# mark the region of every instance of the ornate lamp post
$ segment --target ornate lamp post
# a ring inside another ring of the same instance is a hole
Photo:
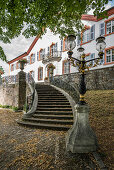
[[[84,99],[84,96],[86,92],[85,73],[86,69],[90,70],[89,69],[88,63],[89,63],[91,67],[91,61],[96,61],[96,64],[93,66],[96,66],[97,65],[99,60],[103,58],[103,51],[105,48],[106,47],[105,38],[101,36],[96,39],[96,48],[99,53],[98,54],[98,58],[87,60],[85,59],[86,55],[84,53],[84,49],[83,47],[79,47],[77,50],[79,54],[78,58],[76,58],[72,57],[73,52],[72,51],[76,46],[75,39],[77,38],[73,35],[69,35],[67,38],[67,45],[68,53],[68,57],[73,65],[73,66],[78,67],[78,69],[80,73],[80,83],[79,85],[80,99],[78,103],[75,107],[74,123],[72,127],[68,132],[66,138],[66,147],[67,151],[70,151],[74,153],[84,153],[96,150],[98,145],[97,142],[96,136],[95,135],[89,124],[89,120],[88,118],[89,112],[89,108],[87,104]]]
[[[79,47],[77,50],[79,54],[79,57],[77,58],[72,57],[73,52],[71,51],[75,48],[76,44],[75,41],[76,37],[73,35],[69,35],[67,39],[67,49],[69,50],[68,53],[68,57],[71,61],[73,65],[78,67],[79,72],[81,73],[80,76],[80,86],[79,84],[80,99],[79,104],[85,104],[84,97],[85,92],[86,94],[86,90],[85,75],[85,70],[90,68],[89,67],[87,64],[88,63],[90,63],[95,60],[97,61],[95,65],[99,64],[98,63],[98,60],[103,58],[103,53],[104,55],[103,50],[105,49],[106,45],[105,40],[104,42],[105,38],[106,37],[99,37],[96,39],[97,43],[96,44],[96,48],[99,53],[98,54],[99,57],[94,59],[88,60],[86,61],[85,59],[86,55],[84,53],[84,49],[83,47]]]

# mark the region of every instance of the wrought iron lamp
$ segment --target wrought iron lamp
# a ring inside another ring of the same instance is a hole
[[[95,61],[95,65],[94,63],[93,67],[97,65],[98,65],[99,60],[103,58],[103,53],[104,55],[103,50],[105,49],[106,45],[105,41],[105,37],[101,36],[96,39],[96,49],[99,53],[98,54],[98,58],[96,58],[88,60],[85,59],[86,56],[84,52],[85,49],[84,48],[80,46],[77,50],[79,55],[78,58],[76,58],[72,57],[73,51],[72,51],[76,46],[76,41],[75,43],[76,36],[72,35],[69,35],[67,38],[67,45],[68,53],[67,51],[68,57],[71,61],[72,65],[79,68],[78,69],[80,73],[80,86],[79,84],[80,99],[79,104],[83,105],[87,103],[84,100],[84,96],[86,92],[85,74],[85,72],[86,68],[88,71],[90,66],[92,67],[91,61]],[[89,62],[89,66],[88,64]]]
[[[96,66],[97,65],[99,60],[103,58],[103,51],[106,46],[105,39],[104,37],[100,37],[95,40],[97,41],[96,48],[99,52],[98,54],[98,58],[87,60],[86,61],[86,56],[84,53],[84,49],[83,47],[79,47],[77,50],[79,54],[78,53],[78,58],[72,57],[73,52],[71,51],[75,48],[76,44],[75,41],[76,37],[73,35],[69,35],[67,39],[68,55],[69,58],[74,66],[77,67],[80,73],[80,85],[79,89],[80,95],[80,99],[79,103],[74,106],[74,121],[73,125],[69,130],[66,135],[66,149],[67,151],[71,151],[73,153],[86,153],[96,151],[96,150],[98,147],[97,137],[96,136],[89,123],[89,107],[84,100],[84,96],[86,92],[85,73],[86,69],[90,70],[89,69],[89,67],[92,66],[91,62],[95,61],[96,62],[94,66]]]

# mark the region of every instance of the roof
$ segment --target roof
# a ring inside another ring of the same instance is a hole
[[[83,14],[85,15],[82,15],[81,20],[85,20],[97,22],[100,20],[104,19],[102,18],[97,18],[97,16],[87,14]],[[106,9],[108,16],[109,16],[113,14],[114,14],[114,6],[112,7],[107,10]]]
[[[40,37],[41,36],[36,36],[36,37],[32,43],[27,51],[27,52],[24,53],[13,59],[9,61],[8,60],[8,64],[10,64],[23,58],[24,56],[25,58],[28,54],[29,56],[29,54],[36,43]]]
[[[13,59],[8,62],[8,64],[10,64],[21,59],[26,56],[29,55],[29,54],[33,48],[40,37],[40,35],[36,36],[36,37],[32,43],[27,51],[27,52],[24,53]],[[100,20],[104,19],[103,18],[99,18],[99,19],[95,16],[94,15],[84,14],[83,16],[82,14],[81,20],[85,20],[97,22]],[[109,17],[111,15],[114,14],[114,6],[112,7],[107,10],[108,14]]]

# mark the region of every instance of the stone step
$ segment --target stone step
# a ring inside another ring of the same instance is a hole
[[[65,108],[61,108],[56,107],[52,108],[38,108],[39,111],[72,111],[72,110],[71,106],[69,109],[69,107]]]
[[[61,105],[62,106],[67,105],[67,106],[71,104],[68,102],[59,102],[61,101],[54,102],[56,101],[46,102],[48,101],[40,102],[38,100],[38,106],[43,105],[53,105],[51,106],[56,105],[58,105],[56,106]]]
[[[47,92],[49,93],[38,93],[38,96],[64,96],[65,97],[63,94],[59,93],[53,93]]]
[[[47,111],[42,110],[44,111],[39,110],[41,111],[38,110],[34,113],[39,114],[46,114],[51,115],[49,114],[56,115],[72,115],[72,111],[55,111],[57,110],[53,111],[49,111],[45,110]]]
[[[71,115],[57,115],[49,114],[51,115],[45,114],[34,114],[33,117],[41,118],[45,119],[43,118],[50,119],[60,119],[69,120],[73,120],[73,116]]]
[[[48,97],[44,96],[38,96],[38,100],[63,100],[68,101],[65,97],[57,96],[52,96],[54,97],[50,96]]]
[[[62,99],[64,100],[59,99],[55,100],[57,99],[50,99],[52,98],[45,100],[47,99],[41,99],[37,101],[40,102],[49,102],[47,103],[52,102],[62,102],[60,103],[68,102],[68,100],[66,99]]]
[[[30,118],[25,118],[22,120],[28,121],[40,123],[53,124],[62,124],[60,125],[65,124],[66,124],[70,125],[68,124],[72,125],[73,124],[73,120],[65,120],[51,119],[41,119],[32,117]]]
[[[29,126],[33,127],[40,128],[48,129],[57,130],[69,130],[72,125],[61,125],[55,124],[57,125],[52,124],[48,124],[44,123],[46,124],[42,123],[37,123],[31,122],[21,121],[17,121],[18,124],[27,126],[31,127]]]
[[[63,95],[59,95],[53,94],[54,95],[49,94],[45,95],[47,94],[43,95],[38,95],[39,98],[51,98],[49,97],[54,98],[59,98],[64,99],[62,98],[66,99],[67,98]]]
[[[41,93],[58,93],[62,94],[62,93],[56,90],[40,90],[36,92],[43,94]]]
[[[39,103],[37,109],[42,108],[58,108],[58,107],[62,109],[63,108],[71,108],[71,106],[69,105],[56,105],[58,104],[52,105],[39,105]]]

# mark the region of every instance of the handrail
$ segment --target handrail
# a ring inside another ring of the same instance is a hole
[[[68,83],[57,77],[52,77],[50,80],[50,82],[51,84],[56,86],[62,89],[68,93],[74,100],[76,103],[79,101],[79,93],[78,86],[75,85],[75,86],[72,84]]]
[[[30,73],[26,73],[26,82],[28,85],[30,89],[31,93],[31,95],[28,95],[26,98],[26,111],[23,111],[24,115],[23,114],[23,118],[27,117],[31,117],[34,112],[35,112],[37,108],[38,98],[37,92],[35,88],[35,82],[31,74]]]
[[[14,84],[18,83],[19,79],[18,73],[17,75],[13,75],[7,76],[2,77],[0,83],[1,85]]]

